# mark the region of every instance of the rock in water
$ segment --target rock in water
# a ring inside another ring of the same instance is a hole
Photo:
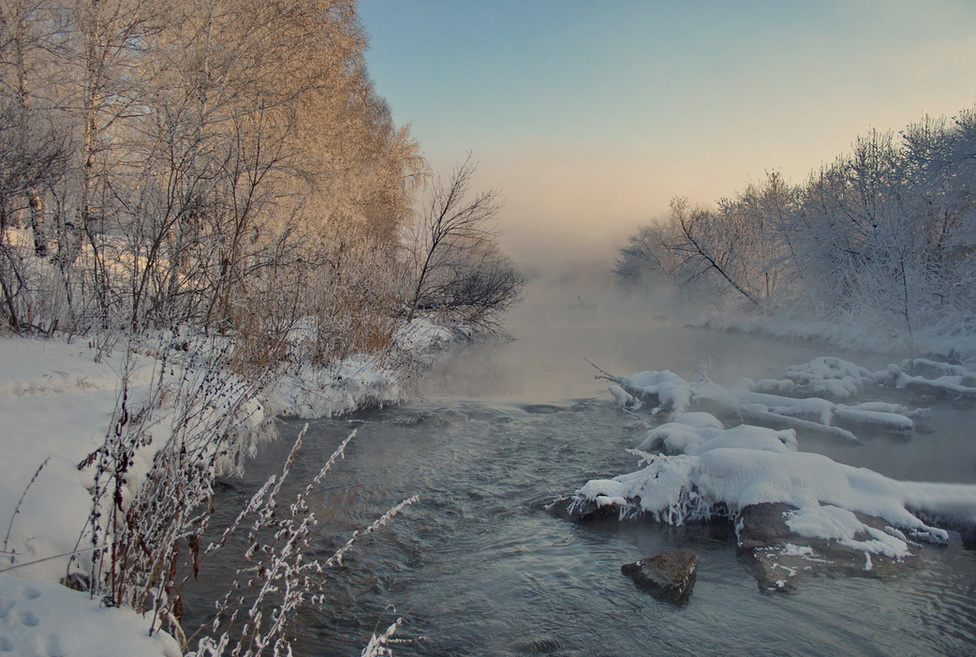
[[[697,558],[694,552],[688,549],[680,549],[657,554],[621,567],[621,572],[631,577],[637,587],[649,593],[656,598],[679,605],[686,604],[693,590],[696,576]]]
[[[837,541],[802,536],[791,530],[786,521],[790,514],[796,511],[795,507],[780,503],[761,503],[747,506],[742,510],[736,528],[740,555],[753,569],[760,592],[794,592],[802,578],[813,576],[889,578],[898,575],[914,564],[917,548],[911,547],[909,557],[898,558],[863,551]],[[878,518],[856,514],[861,523],[885,532],[888,523]],[[870,536],[858,536],[862,540],[869,540]]]

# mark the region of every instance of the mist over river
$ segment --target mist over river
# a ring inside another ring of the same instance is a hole
[[[329,601],[301,613],[294,626],[297,655],[358,655],[372,633],[405,616],[394,655],[527,655],[605,656],[741,655],[976,655],[976,553],[953,531],[948,547],[923,546],[915,567],[894,580],[814,578],[803,583],[796,594],[764,595],[736,553],[734,532],[725,523],[671,527],[645,522],[601,521],[578,525],[547,514],[541,504],[571,492],[590,479],[636,470],[637,459],[624,451],[640,444],[647,424],[615,407],[591,362],[614,375],[667,368],[688,379],[705,363],[712,380],[725,385],[744,375],[755,379],[780,376],[786,366],[834,354],[874,370],[902,355],[852,354],[813,345],[687,328],[676,314],[577,287],[529,285],[526,301],[514,310],[506,324],[513,341],[464,345],[441,360],[417,385],[412,403],[335,420],[314,420],[290,479],[293,489],[301,489],[354,426],[359,433],[311,503],[325,523],[314,557],[329,556],[349,535],[404,498],[417,494],[421,500],[355,548],[346,565],[328,572]],[[976,483],[976,411],[942,401],[927,422],[933,432],[900,437],[864,435],[859,445],[799,434],[800,451],[821,452],[842,463],[868,467],[896,479]],[[675,607],[640,592],[619,566],[659,551],[687,546],[699,554],[697,584],[688,606]],[[281,440],[266,447],[245,476],[221,496],[218,515],[228,518],[282,461],[302,423],[288,420],[280,425]],[[210,564],[187,611],[190,617],[203,618],[208,591],[228,574],[230,562]]]

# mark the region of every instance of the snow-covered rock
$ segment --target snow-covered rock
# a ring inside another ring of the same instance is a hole
[[[809,513],[802,513],[789,505],[778,503],[762,503],[745,507],[739,514],[735,527],[740,554],[755,574],[761,592],[793,592],[803,578],[822,575],[835,576],[888,578],[899,574],[914,565],[917,548],[902,542],[903,536],[883,521],[861,514],[853,514],[837,507],[822,506]],[[890,545],[890,550],[865,550],[862,545],[867,540]],[[831,529],[832,539],[818,536],[825,525]]]
[[[899,405],[880,402],[866,402],[855,404],[840,404],[823,397],[813,396],[815,392],[826,392],[835,398],[849,398],[876,377],[865,369],[836,358],[823,357],[786,371],[793,379],[754,381],[742,378],[731,386],[725,387],[705,379],[688,382],[669,371],[647,371],[617,378],[610,391],[621,406],[633,411],[646,406],[653,414],[674,416],[672,422],[697,427],[722,427],[714,414],[781,429],[807,431],[851,441],[858,440],[849,428],[857,427],[886,432],[909,432],[915,430],[914,413]],[[653,441],[663,442],[666,433],[672,434],[671,443],[686,443],[694,438],[680,428],[668,426],[644,443],[646,449]],[[671,444],[665,444],[666,451],[675,449]],[[630,400],[639,400],[639,406]]]
[[[909,556],[911,540],[945,543],[949,539],[946,531],[928,524],[920,518],[939,518],[958,523],[976,523],[976,485],[900,482],[870,470],[838,463],[821,454],[798,452],[795,435],[791,430],[779,431],[745,425],[721,431],[708,427],[697,429],[671,422],[648,432],[651,442],[671,451],[672,455],[641,454],[647,463],[642,469],[608,479],[594,479],[578,488],[569,513],[615,512],[620,518],[646,517],[672,525],[721,517],[736,519],[748,506],[782,503],[794,510],[787,520],[790,531],[803,537],[822,540],[875,556],[899,559]],[[879,529],[863,518],[876,518],[891,530]]]

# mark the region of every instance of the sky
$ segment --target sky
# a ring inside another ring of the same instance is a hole
[[[665,216],[671,199],[679,196],[706,207],[775,171],[796,183],[849,148],[854,139],[875,129],[897,131],[925,116],[951,116],[976,104],[976,0],[359,0],[360,17],[371,41],[366,61],[378,93],[388,101],[397,125],[409,124],[432,168],[445,176],[470,152],[479,165],[475,187],[498,190],[506,202],[498,217],[501,246],[523,267],[547,254],[568,259],[610,258],[637,226]]]

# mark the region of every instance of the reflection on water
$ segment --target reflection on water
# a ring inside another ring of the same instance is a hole
[[[540,504],[573,490],[587,480],[633,470],[637,461],[624,450],[637,446],[647,425],[613,407],[585,357],[614,374],[666,368],[690,378],[701,362],[710,362],[712,379],[727,384],[742,374],[755,378],[780,374],[785,366],[824,354],[823,348],[673,327],[659,319],[592,307],[573,307],[571,298],[525,308],[511,322],[516,341],[501,345],[472,345],[441,363],[414,404],[312,423],[292,484],[301,487],[354,425],[360,425],[357,438],[315,499],[317,513],[328,520],[318,550],[323,556],[400,499],[419,493],[422,500],[377,535],[361,542],[346,566],[328,573],[329,603],[303,612],[294,626],[300,655],[357,655],[373,631],[403,614],[408,620],[398,635],[411,641],[395,647],[395,655],[661,655],[976,655],[976,553],[962,548],[957,534],[948,548],[924,546],[916,568],[896,581],[822,579],[805,582],[797,595],[763,595],[735,552],[733,536],[726,525],[673,528],[644,523],[571,524],[542,512]],[[932,419],[933,434],[899,439],[874,436],[859,447],[801,438],[801,449],[821,451],[840,461],[871,467],[896,477],[975,483],[976,450],[971,410],[941,411]],[[647,554],[687,546],[699,553],[697,584],[689,605],[678,609],[641,593],[618,568]],[[242,500],[286,449],[271,445],[233,496]],[[230,565],[216,564],[207,581],[212,585]],[[297,424],[285,423],[282,435],[296,434]]]

